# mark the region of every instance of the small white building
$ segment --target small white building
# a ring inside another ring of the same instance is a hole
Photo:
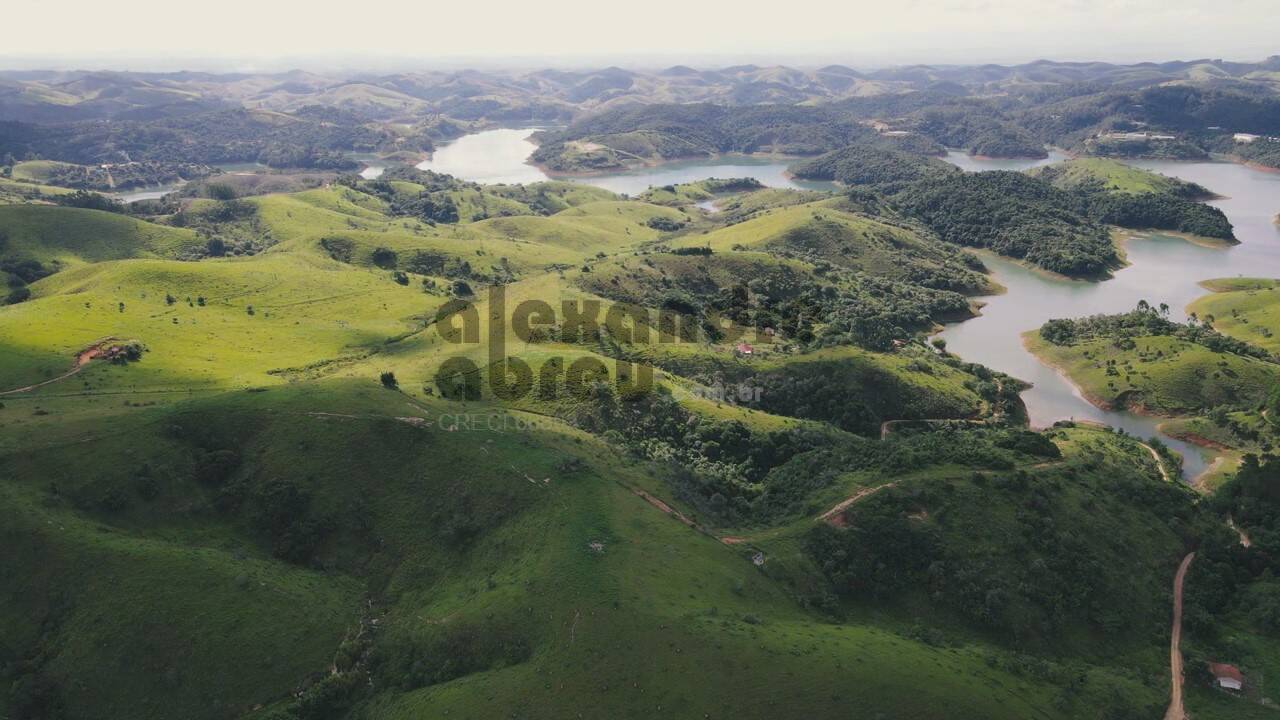
[[[1210,663],[1209,666],[1210,671],[1214,678],[1214,682],[1217,687],[1228,690],[1237,691],[1243,690],[1244,677],[1240,670],[1232,665],[1224,663]]]
[[[1236,133],[1232,136],[1235,142],[1245,144],[1251,143],[1259,139],[1259,136],[1255,134],[1243,133]]]

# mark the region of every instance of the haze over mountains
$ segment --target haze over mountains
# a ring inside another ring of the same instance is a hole
[[[1028,92],[1053,86],[1078,88],[1094,82],[1112,89],[1134,89],[1162,83],[1185,82],[1249,92],[1280,87],[1280,55],[1254,64],[1211,59],[1127,65],[1041,61],[1014,66],[908,66],[862,71],[836,64],[815,69],[746,65],[703,70],[681,65],[645,72],[610,67],[597,70],[474,71],[424,72],[381,75],[312,73],[300,70],[273,74],[150,73],[93,71],[0,71],[0,119],[33,122],[67,122],[108,118],[143,119],[231,107],[257,108],[288,112],[316,104],[348,110],[375,119],[420,117],[423,113],[442,113],[459,119],[502,118],[545,122],[566,120],[578,112],[598,110],[629,102],[668,103],[708,102],[737,105],[768,103],[794,104],[917,90],[978,96]]]

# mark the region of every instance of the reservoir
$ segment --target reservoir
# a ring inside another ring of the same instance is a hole
[[[1115,426],[1144,439],[1158,434],[1159,419],[1099,409],[1084,399],[1067,380],[1023,349],[1022,334],[1053,318],[1128,311],[1145,299],[1153,305],[1168,303],[1175,319],[1183,319],[1186,305],[1206,292],[1197,283],[1211,278],[1241,276],[1280,277],[1280,229],[1272,220],[1280,210],[1280,173],[1266,172],[1235,163],[1132,160],[1131,165],[1198,183],[1223,197],[1210,203],[1224,211],[1242,244],[1223,248],[1200,246],[1174,236],[1157,233],[1141,234],[1125,242],[1128,264],[1104,282],[1073,281],[1038,272],[1011,261],[989,255],[983,258],[1006,293],[980,299],[985,304],[980,317],[950,325],[941,333],[950,350],[966,360],[978,362],[1034,384],[1022,395],[1033,425],[1041,427],[1062,419],[1091,420]],[[650,187],[714,177],[753,177],[770,187],[835,190],[833,183],[795,181],[785,174],[789,159],[752,156],[725,156],[704,160],[679,161],[572,179],[632,196]],[[482,183],[526,183],[550,179],[544,171],[526,162],[536,146],[526,138],[533,131],[503,129],[471,134],[438,149],[432,159],[417,166]],[[968,171],[1021,170],[1064,160],[1066,155],[1053,150],[1045,160],[976,158],[953,150],[945,159]],[[1205,469],[1212,457],[1205,449],[1163,436],[1162,441],[1183,455],[1185,476],[1194,477]]]
[[[1035,384],[1022,395],[1034,426],[1046,426],[1059,419],[1086,419],[1107,423],[1142,437],[1156,436],[1159,419],[1098,409],[1081,397],[1070,383],[1022,348],[1021,335],[1054,318],[1122,312],[1135,308],[1139,300],[1169,304],[1173,319],[1185,319],[1185,306],[1207,292],[1197,284],[1211,278],[1243,276],[1280,277],[1280,230],[1271,220],[1280,209],[1280,175],[1233,163],[1135,160],[1130,164],[1200,184],[1225,198],[1209,203],[1222,209],[1232,223],[1241,245],[1223,248],[1203,247],[1173,236],[1154,233],[1129,240],[1125,246],[1129,264],[1105,282],[1073,281],[1052,277],[1007,260],[984,256],[997,281],[1008,289],[1005,294],[986,298],[981,317],[951,325],[942,334],[951,352]],[[1163,441],[1184,455],[1185,473],[1192,478],[1207,466],[1208,453],[1195,446],[1162,436]]]

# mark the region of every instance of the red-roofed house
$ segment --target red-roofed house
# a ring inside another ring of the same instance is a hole
[[[738,343],[735,348],[737,352],[743,355],[752,355],[755,349],[750,345],[746,343]]]
[[[1244,677],[1240,670],[1233,665],[1222,663],[1209,663],[1209,669],[1214,678],[1215,684],[1219,687],[1230,690],[1238,691],[1242,689],[1244,681]]]

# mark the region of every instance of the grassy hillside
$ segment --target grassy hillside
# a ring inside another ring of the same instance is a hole
[[[0,248],[0,257],[13,260],[31,260],[54,265],[73,265],[134,257],[176,257],[201,249],[204,243],[193,231],[163,226],[126,216],[97,210],[41,205],[0,205],[0,226],[5,232],[6,240]]]
[[[1064,190],[1090,189],[1100,187],[1109,192],[1132,194],[1166,194],[1191,199],[1199,199],[1213,196],[1208,191],[1196,184],[1130,166],[1115,160],[1104,158],[1075,158],[1062,163],[1035,169],[1031,174],[1046,180]]]
[[[616,717],[647,717],[660,705],[696,713],[728,708],[745,717],[775,717],[780,704],[819,714],[836,712],[852,700],[887,715],[927,715],[944,704],[952,717],[1066,716],[1051,708],[1052,680],[1022,672],[1017,656],[964,639],[944,648],[877,624],[818,617],[797,604],[768,568],[757,570],[743,553],[677,523],[626,488],[648,482],[643,466],[554,421],[530,432],[473,434],[395,420],[396,415],[439,420],[451,404],[412,402],[369,381],[314,383],[155,407],[111,409],[115,433],[95,437],[98,419],[65,417],[20,431],[29,444],[0,458],[0,463],[32,480],[5,486],[18,524],[5,527],[31,551],[6,555],[6,576],[24,578],[3,605],[10,618],[31,618],[41,611],[27,604],[47,590],[62,599],[47,611],[39,634],[6,634],[4,650],[15,659],[22,702],[80,712],[168,718],[177,706],[189,717],[264,717],[288,704],[292,687],[307,687],[298,706],[304,716],[341,714],[353,702],[373,717],[486,716],[522,706],[530,717],[562,717],[591,693],[593,707]],[[723,667],[715,683],[689,681],[707,667]],[[74,474],[90,456],[105,472],[89,477]],[[1085,684],[1085,697],[1118,682],[1097,677]],[[305,548],[315,554],[309,570],[288,559]],[[772,681],[781,673],[798,679],[781,688]],[[933,680],[925,691],[915,688],[920,674]],[[59,477],[55,490],[35,477]],[[364,690],[367,671],[378,691]]]
[[[924,334],[940,320],[969,313],[967,294],[990,289],[980,264],[902,220],[853,211],[845,201],[762,191],[733,197],[750,219],[687,209],[685,188],[645,203],[558,184],[475,189],[435,175],[371,184],[361,181],[235,200],[196,199],[152,224],[121,215],[39,206],[0,208],[13,247],[48,260],[53,273],[32,280],[29,299],[0,308],[0,540],[19,550],[0,560],[0,717],[256,718],[565,717],[588,711],[609,717],[842,715],[852,706],[881,717],[1082,718],[1147,714],[1165,695],[1166,575],[1203,520],[1188,496],[1164,483],[1145,449],[1110,433],[1068,427],[1043,434],[1019,428],[1018,382],[925,345]],[[449,334],[439,309],[464,297],[473,301],[475,341]],[[207,235],[247,240],[236,258],[176,252]],[[563,303],[624,310],[612,322],[577,329]],[[487,218],[453,217],[448,208],[499,210]],[[665,343],[651,339],[669,320],[683,329]],[[519,308],[551,308],[556,317],[518,315]],[[55,242],[29,226],[65,228]]]
[[[1231,243],[1236,242],[1232,226],[1220,210],[1197,201],[1212,199],[1214,194],[1202,186],[1126,165],[1117,161],[1100,158],[1077,158],[1058,164],[1034,169],[1030,174],[1074,196],[1078,205],[1086,215],[1100,222],[1129,228],[1173,230]]]
[[[271,195],[249,200],[256,205],[258,217],[284,253],[302,248],[360,265],[413,271],[415,267],[434,267],[448,260],[458,276],[520,275],[558,265],[571,265],[599,252],[611,252],[661,235],[649,222],[658,216],[678,224],[688,221],[687,216],[670,208],[600,199],[596,193],[567,195],[575,204],[559,200],[565,207],[549,215],[532,214],[523,203],[486,192],[484,202],[501,203],[517,214],[464,223],[436,223],[393,214],[389,205],[378,197],[340,186],[290,195]],[[460,210],[479,207],[467,199],[466,191],[459,191]],[[412,264],[415,255],[425,254],[422,263]],[[390,251],[374,258],[379,249]]]
[[[686,205],[709,201],[721,196],[742,193],[752,193],[758,190],[763,190],[764,186],[754,178],[711,178],[701,181],[651,188],[637,197],[640,201],[663,205]]]
[[[1280,442],[1280,428],[1274,420],[1278,415],[1275,385],[1270,384],[1257,389],[1261,397],[1256,404],[1240,409],[1229,407],[1206,407],[1204,412],[1194,417],[1181,418],[1165,424],[1164,430],[1173,435],[1222,450],[1222,456],[1201,480],[1206,489],[1214,490],[1232,477],[1245,454],[1271,453]],[[1244,278],[1209,280],[1202,285],[1213,292],[1194,301],[1188,309],[1223,334],[1274,353],[1280,348],[1274,334],[1280,330],[1280,315],[1274,290],[1278,286],[1274,280]]]
[[[1207,281],[1201,284],[1212,293],[1197,299],[1187,310],[1212,323],[1215,329],[1224,334],[1275,352],[1280,352],[1280,281],[1266,279],[1244,278],[1226,278]]]
[[[280,382],[273,372],[325,360],[374,352],[383,339],[423,326],[419,317],[444,301],[413,288],[401,286],[384,273],[344,271],[334,263],[297,255],[272,255],[253,260],[188,263],[154,260],[99,264],[61,273],[34,284],[35,300],[7,308],[0,316],[0,327],[6,328],[0,384],[4,390],[50,379],[70,369],[77,353],[106,337],[142,342],[146,349],[145,361],[131,366],[95,364],[77,377],[74,386],[109,387],[119,382],[134,390],[175,390]]]
[[[993,285],[976,271],[982,265],[972,258],[916,230],[891,221],[839,210],[821,201],[760,212],[748,220],[702,235],[687,235],[672,245],[682,247],[709,247],[713,252],[722,253],[737,250],[751,250],[827,264],[845,269],[894,279],[909,280],[926,286],[974,294],[993,291]]]
[[[0,205],[20,203],[36,200],[51,200],[56,196],[72,193],[70,189],[13,180],[9,178],[0,177]]]
[[[1134,335],[1119,343],[1112,337],[1099,337],[1064,346],[1051,343],[1031,333],[1027,338],[1027,347],[1046,362],[1062,370],[1090,400],[1103,407],[1120,407],[1156,415],[1183,415],[1214,407],[1255,407],[1265,401],[1270,388],[1280,380],[1280,364],[1229,353],[1216,352],[1202,345],[1170,336]]]
[[[1271,453],[1280,438],[1274,419],[1277,412],[1277,364],[1274,345],[1266,344],[1277,325],[1270,312],[1272,280],[1242,279],[1213,280],[1204,284],[1216,293],[1198,299],[1188,309],[1194,321],[1183,326],[1169,322],[1150,309],[1119,316],[1102,316],[1076,321],[1052,321],[1026,337],[1027,347],[1043,360],[1062,370],[1095,405],[1123,408],[1172,417],[1160,429],[1171,436],[1214,449],[1220,456],[1196,482],[1200,489],[1213,492],[1233,475],[1246,453]]]
[[[16,180],[38,183],[47,183],[56,177],[60,169],[73,168],[75,164],[44,160],[37,161],[26,161],[17,163],[12,166],[12,177]]]

